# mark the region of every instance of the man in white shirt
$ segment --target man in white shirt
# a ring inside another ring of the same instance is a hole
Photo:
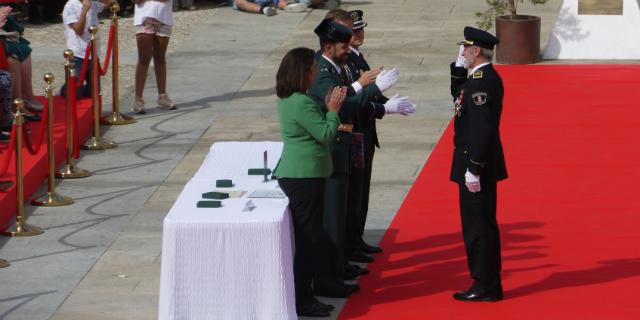
[[[84,61],[86,50],[91,38],[91,34],[88,29],[92,26],[98,26],[99,22],[98,15],[105,7],[112,4],[115,0],[68,0],[63,9],[63,21],[65,28],[66,46],[73,51],[74,55],[73,59],[75,75],[79,77]],[[77,92],[77,97],[91,97],[91,60],[89,62],[83,86]],[[66,95],[66,89],[64,85],[61,89],[61,95]]]

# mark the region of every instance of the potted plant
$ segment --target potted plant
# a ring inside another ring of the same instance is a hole
[[[476,16],[480,19],[476,24],[482,29],[486,30],[491,28],[495,22],[496,36],[500,41],[496,48],[496,59],[498,63],[513,64],[524,64],[533,63],[539,60],[540,54],[540,26],[541,20],[539,16],[521,15],[517,14],[517,9],[518,3],[524,2],[524,0],[486,0],[489,7],[485,12],[476,12]],[[526,0],[535,5],[546,3],[549,0]]]

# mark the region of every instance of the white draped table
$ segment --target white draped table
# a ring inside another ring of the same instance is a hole
[[[278,188],[276,181],[263,182],[263,176],[248,176],[248,168],[263,168],[263,151],[268,150],[268,167],[273,170],[280,156],[283,144],[279,142],[221,142],[214,144],[198,172],[185,187],[164,220],[159,315],[160,319],[296,319],[292,264],[292,232],[287,198],[246,198],[251,192],[258,189],[271,190]],[[202,194],[214,190],[225,192],[230,191],[247,191],[242,197],[222,200],[222,208],[196,208],[196,203],[202,199]],[[215,188],[216,179],[231,179],[235,185],[231,188]],[[242,211],[250,199],[256,207],[251,211]]]

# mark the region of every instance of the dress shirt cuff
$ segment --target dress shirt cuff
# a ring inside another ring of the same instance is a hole
[[[353,85],[351,85],[354,90],[356,94],[358,94],[362,91],[363,87],[362,86],[358,81],[356,81],[351,84]]]

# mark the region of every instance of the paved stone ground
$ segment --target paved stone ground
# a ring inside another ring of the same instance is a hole
[[[173,112],[151,111],[135,125],[105,129],[106,135],[121,144],[119,148],[103,152],[84,152],[79,165],[97,174],[89,179],[60,182],[59,191],[78,200],[74,206],[51,209],[29,207],[29,222],[47,229],[43,236],[21,239],[0,239],[0,255],[12,263],[10,268],[0,270],[0,319],[149,319],[157,317],[162,221],[183,186],[196,171],[212,143],[227,140],[280,140],[278,123],[275,111],[274,74],[285,51],[298,46],[317,47],[317,40],[311,31],[327,11],[319,10],[301,14],[281,14],[270,18],[236,12],[225,6],[207,13],[205,19],[191,19],[189,14],[206,14],[201,11],[184,13],[183,23],[192,23],[192,28],[173,40],[176,45],[169,57],[169,90],[181,108]],[[378,123],[382,147],[376,154],[367,235],[368,242],[377,243],[387,228],[404,197],[451,117],[451,99],[448,94],[449,76],[448,65],[458,51],[455,42],[462,38],[462,27],[474,24],[474,12],[484,9],[484,1],[442,0],[375,0],[369,1],[344,1],[345,7],[363,9],[368,23],[364,51],[371,65],[398,66],[402,79],[387,93],[409,95],[418,105],[418,113],[410,118],[391,114]],[[551,0],[548,4],[533,9],[523,4],[521,12],[542,15],[543,45],[551,31],[561,0]],[[123,45],[123,63],[129,67],[135,63],[134,48]],[[131,72],[123,82],[123,108],[130,100]],[[154,101],[154,79],[150,77],[146,91],[147,101]],[[60,56],[62,47],[51,44],[41,45]],[[36,65],[46,57],[33,55]],[[331,299],[340,308],[345,300]]]

